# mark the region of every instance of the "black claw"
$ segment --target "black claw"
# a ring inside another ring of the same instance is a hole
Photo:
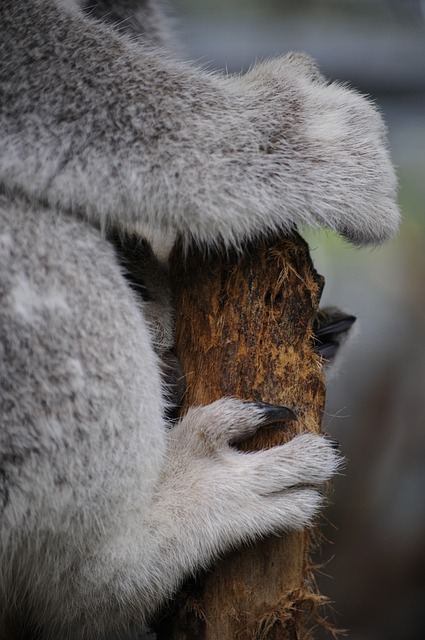
[[[329,439],[329,441],[334,450],[336,450],[339,454],[341,451],[341,445],[339,441],[335,439],[331,438],[333,439]]]
[[[331,362],[335,357],[340,347],[343,343],[356,320],[355,316],[349,315],[342,311],[336,308],[328,307],[318,311],[313,327],[314,332],[313,345],[314,350],[327,362]]]
[[[257,407],[262,410],[264,417],[262,424],[265,426],[273,423],[285,421],[296,420],[297,417],[293,410],[289,409],[288,407],[275,405],[267,403],[261,402],[252,403]]]

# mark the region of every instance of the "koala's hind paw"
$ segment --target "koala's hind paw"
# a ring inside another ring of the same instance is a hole
[[[340,467],[341,459],[333,441],[325,437],[308,433],[297,436],[285,444],[257,451],[243,452],[230,445],[253,435],[261,427],[278,421],[294,419],[295,415],[290,409],[261,403],[249,403],[230,398],[224,398],[205,407],[192,407],[169,434],[169,447],[166,466],[157,494],[156,510],[161,520],[182,534],[185,543],[189,535],[191,550],[195,549],[204,562],[209,562],[210,558],[245,541],[291,529],[299,529],[309,525],[317,513],[323,500],[319,487],[333,476]]]
[[[287,443],[266,450],[244,453],[234,449],[231,445],[253,436],[259,428],[277,422],[295,419],[295,413],[286,407],[282,407],[261,403],[249,403],[231,398],[223,398],[207,406],[191,408],[175,429],[173,435],[176,448],[193,459],[210,459],[213,454],[217,460],[224,459],[240,468],[245,467],[253,471],[257,481],[263,481],[262,492],[265,496],[268,492],[267,479],[273,477],[271,493],[299,485],[321,484],[331,477],[339,467],[340,461],[332,441],[325,437],[309,433],[296,436]]]

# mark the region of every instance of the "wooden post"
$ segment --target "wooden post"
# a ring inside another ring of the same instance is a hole
[[[244,447],[251,449],[267,447],[282,443],[297,433],[306,431],[319,432],[325,397],[325,390],[319,358],[312,350],[312,324],[318,307],[324,279],[314,271],[306,243],[296,234],[270,244],[260,243],[247,247],[243,254],[205,255],[193,248],[185,258],[177,251],[172,258],[172,276],[177,308],[177,349],[186,377],[187,387],[183,410],[188,406],[206,404],[225,395],[286,405],[295,409],[299,420],[289,423],[285,430],[271,428],[262,430]],[[296,532],[260,541],[254,546],[231,553],[215,565],[212,570],[186,586],[176,600],[175,611],[162,620],[157,630],[159,640],[297,640],[309,638],[312,613],[320,597],[317,593],[309,566],[309,532]]]

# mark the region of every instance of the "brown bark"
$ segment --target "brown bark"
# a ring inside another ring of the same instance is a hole
[[[280,444],[298,432],[319,432],[325,396],[324,384],[319,360],[312,348],[312,325],[318,306],[324,280],[314,272],[306,243],[298,236],[291,236],[267,245],[250,246],[242,255],[203,255],[194,248],[185,259],[178,252],[173,256],[172,267],[177,309],[177,349],[186,375],[187,389],[183,406],[205,404],[226,395],[287,405],[296,411],[299,420],[288,423],[286,429],[265,428],[245,447],[252,449]],[[308,620],[320,596],[316,594],[308,563],[309,532],[296,532],[258,542],[255,546],[234,552],[216,564],[212,571],[187,585],[177,600],[177,608],[161,625],[158,637],[162,640],[254,640],[292,640],[310,637]]]

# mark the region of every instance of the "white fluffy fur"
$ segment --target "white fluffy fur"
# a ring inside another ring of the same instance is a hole
[[[386,146],[384,125],[373,105],[342,85],[326,83],[310,58],[293,54],[259,64],[243,77],[206,73],[165,53],[166,31],[154,0],[141,0],[139,11],[134,0],[2,0],[0,7],[0,318],[1,334],[0,351],[0,637],[10,640],[38,632],[41,638],[103,638],[135,632],[187,575],[230,547],[266,534],[308,525],[322,500],[316,487],[333,475],[339,462],[329,441],[309,434],[268,451],[242,455],[228,444],[257,429],[264,418],[263,409],[228,399],[192,411],[169,433],[163,421],[165,403],[158,354],[162,340],[170,340],[170,324],[152,304],[136,302],[112,247],[101,232],[109,226],[151,234],[161,241],[178,234],[188,241],[241,246],[246,239],[303,224],[328,226],[356,243],[377,243],[397,231],[396,181]]]

